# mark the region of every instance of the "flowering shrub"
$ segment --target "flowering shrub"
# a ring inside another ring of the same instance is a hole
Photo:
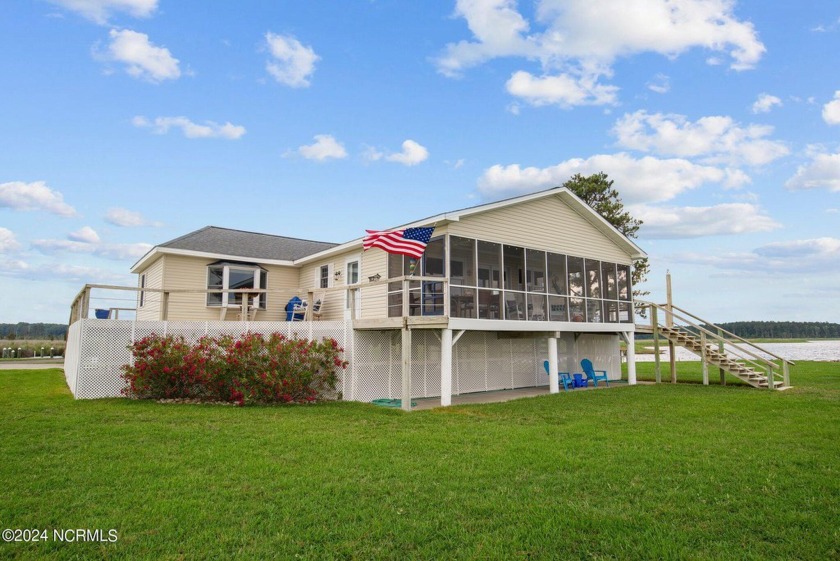
[[[242,405],[249,403],[306,403],[335,397],[338,368],[345,369],[348,363],[343,359],[343,350],[333,338],[318,342],[295,338],[291,340],[276,332],[265,338],[262,334],[248,333],[238,338],[227,336],[213,338],[204,337],[194,344],[187,343],[183,337],[150,335],[129,346],[134,358],[133,365],[122,366],[123,376],[128,385],[122,393],[133,398],[167,398],[233,402]]]

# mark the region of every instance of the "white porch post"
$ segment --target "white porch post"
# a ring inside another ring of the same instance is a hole
[[[411,411],[411,332],[405,324],[402,329],[402,336],[401,340],[402,352],[402,389],[401,408],[406,411]]]
[[[447,328],[441,329],[441,406],[447,406],[451,405],[452,391],[452,359],[453,337],[452,330]]]
[[[548,373],[549,377],[549,385],[550,393],[554,394],[559,392],[559,384],[558,367],[557,363],[558,359],[557,346],[557,337],[549,337],[547,341],[548,343],[548,355],[549,369]]]
[[[636,385],[637,381],[636,374],[635,347],[635,336],[634,332],[626,332],[627,355],[628,377],[628,385]]]

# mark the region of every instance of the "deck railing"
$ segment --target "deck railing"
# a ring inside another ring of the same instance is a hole
[[[307,302],[304,321],[315,319],[312,309],[317,298],[324,297],[335,314],[338,305],[346,311],[345,316],[332,319],[357,319],[362,306],[357,306],[357,295],[362,294],[362,303],[369,299],[378,300],[382,305],[382,316],[387,317],[388,285],[401,282],[402,316],[425,315],[449,315],[449,300],[448,279],[440,277],[412,276],[402,276],[396,278],[384,279],[372,277],[361,283],[324,288],[313,287],[274,289],[175,289],[99,284],[85,284],[72,301],[68,324],[90,317],[92,311],[100,311],[110,319],[119,319],[120,312],[137,312],[141,297],[158,311],[154,320],[169,320],[171,303],[179,298],[187,296],[206,296],[210,294],[227,294],[230,301],[239,300],[239,303],[222,306],[210,306],[193,303],[203,309],[220,310],[224,308],[229,312],[228,319],[248,321],[255,310],[259,313],[266,311],[264,307],[255,307],[254,303],[257,297],[263,296],[280,303],[281,316],[285,317],[287,301],[296,296]],[[418,313],[411,297],[419,290],[426,291],[431,284],[438,286],[435,296],[440,301],[437,313],[429,314]],[[116,292],[132,295],[128,297],[105,295]],[[379,298],[370,298],[379,286]],[[276,316],[277,304],[272,303],[272,309]],[[125,302],[134,302],[135,306],[128,306]]]

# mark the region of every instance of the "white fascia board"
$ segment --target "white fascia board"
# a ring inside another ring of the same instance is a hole
[[[307,263],[319,260],[329,256],[351,251],[362,247],[363,243],[363,238],[359,238],[317,253],[303,257],[294,261],[294,266],[300,267]]]
[[[295,260],[294,263],[299,266],[331,256],[359,249],[363,246],[364,236],[323,251]],[[389,228],[386,230],[397,230],[424,226],[437,225],[441,225],[444,223],[458,221],[457,217],[453,218],[451,214],[444,214],[408,224]]]
[[[502,331],[519,332],[552,332],[561,333],[565,332],[614,334],[621,333],[635,332],[635,324],[627,323],[593,323],[546,321],[534,321],[460,318],[450,317],[448,326],[450,329],[457,330],[496,332]]]
[[[283,266],[296,268],[300,266],[289,260],[277,260],[216,253],[202,252],[191,250],[169,248],[155,247],[131,268],[132,274],[141,271],[144,265],[154,258],[160,255],[173,255],[204,258],[210,259],[240,261],[247,261],[261,264]]]

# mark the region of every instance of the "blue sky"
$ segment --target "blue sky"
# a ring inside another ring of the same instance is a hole
[[[712,321],[753,320],[840,321],[840,17],[836,0],[801,3],[715,0],[538,0],[278,2],[208,2],[157,0],[37,0],[0,3],[0,299],[0,322],[33,321],[66,322],[71,300],[85,282],[136,284],[128,268],[150,247],[208,224],[338,243],[429,215],[559,185],[576,173],[607,172],[632,213],[645,221],[637,241],[651,256],[652,271],[645,287],[655,300],[664,300],[664,271],[672,272],[676,303]]]

